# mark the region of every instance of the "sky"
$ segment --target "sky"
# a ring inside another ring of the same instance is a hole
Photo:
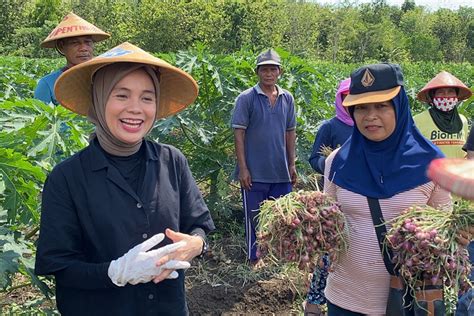
[[[424,6],[428,8],[433,11],[442,8],[446,8],[456,10],[461,6],[468,7],[474,7],[474,1],[472,0],[415,0],[416,5]],[[315,2],[326,4],[336,4],[342,1],[340,0],[315,0]],[[391,5],[401,6],[405,0],[387,0],[387,3]],[[350,2],[366,3],[370,2],[370,0],[356,0]]]

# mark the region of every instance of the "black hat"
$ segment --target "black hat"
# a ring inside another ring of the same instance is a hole
[[[272,65],[281,66],[281,61],[280,57],[277,52],[272,49],[270,49],[262,53],[257,57],[257,61],[256,65],[257,67],[263,65]]]
[[[351,84],[349,89],[349,93],[343,101],[343,106],[351,106],[361,104],[382,102],[393,99],[400,92],[400,87],[404,85],[403,80],[403,75],[400,66],[396,64],[383,63],[364,66],[351,73]]]

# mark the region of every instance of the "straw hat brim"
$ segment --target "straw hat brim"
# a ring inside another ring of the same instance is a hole
[[[61,105],[78,114],[86,116],[92,103],[92,79],[95,72],[102,67],[114,63],[123,62],[147,64],[159,70],[160,92],[160,97],[157,112],[157,119],[166,117],[179,112],[194,102],[198,95],[198,86],[195,80],[188,74],[182,70],[152,55],[129,43],[124,43],[109,51],[88,61],[75,66],[64,72],[57,80],[55,84],[54,90],[56,98]],[[123,55],[114,55],[118,48]]]
[[[459,101],[465,100],[471,97],[472,93],[470,89],[466,87],[458,86],[442,85],[437,86],[425,87],[423,89],[419,91],[417,95],[417,99],[425,103],[430,103],[431,99],[429,95],[429,91],[433,89],[446,88],[458,88],[459,90],[458,96],[457,96]]]
[[[455,88],[459,89],[458,100],[461,101],[470,98],[472,94],[471,90],[461,81],[457,78],[448,72],[443,71],[438,74],[431,80],[419,91],[417,95],[417,99],[421,101],[426,103],[430,103],[431,99],[429,95],[429,91],[434,89],[445,88]]]
[[[347,107],[362,104],[377,103],[386,101],[391,100],[398,94],[401,88],[400,86],[384,90],[368,92],[359,94],[348,94],[343,101],[343,106]]]

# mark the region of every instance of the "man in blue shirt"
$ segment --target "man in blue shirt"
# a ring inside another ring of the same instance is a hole
[[[76,65],[89,60],[93,57],[94,42],[101,41],[107,39],[110,35],[104,32],[92,24],[86,21],[73,13],[69,13],[48,36],[40,45],[44,48],[56,48],[57,51],[66,58],[67,65],[51,73],[40,79],[34,93],[34,98],[38,99],[46,103],[58,104],[54,94],[54,85],[58,77],[66,70]]]
[[[295,163],[296,121],[294,103],[294,99],[291,93],[279,87],[276,83],[282,72],[280,57],[275,51],[270,49],[257,56],[256,73],[259,78],[258,84],[253,87],[242,92],[237,98],[232,118],[232,127],[234,131],[235,148],[237,159],[237,163],[234,178],[239,180],[241,187],[245,216],[246,241],[248,258],[253,266],[257,268],[262,266],[257,247],[255,230],[258,223],[257,218],[261,202],[270,198],[277,198],[290,192],[297,178]]]

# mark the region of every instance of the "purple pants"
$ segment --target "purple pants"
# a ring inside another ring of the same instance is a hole
[[[246,237],[247,255],[249,260],[253,261],[258,259],[257,253],[256,236],[256,229],[258,222],[257,216],[259,212],[259,207],[262,202],[271,198],[277,198],[286,195],[292,191],[292,186],[290,182],[284,183],[270,183],[252,182],[251,190],[245,190],[241,189],[243,199],[243,203],[245,218],[245,229]]]

